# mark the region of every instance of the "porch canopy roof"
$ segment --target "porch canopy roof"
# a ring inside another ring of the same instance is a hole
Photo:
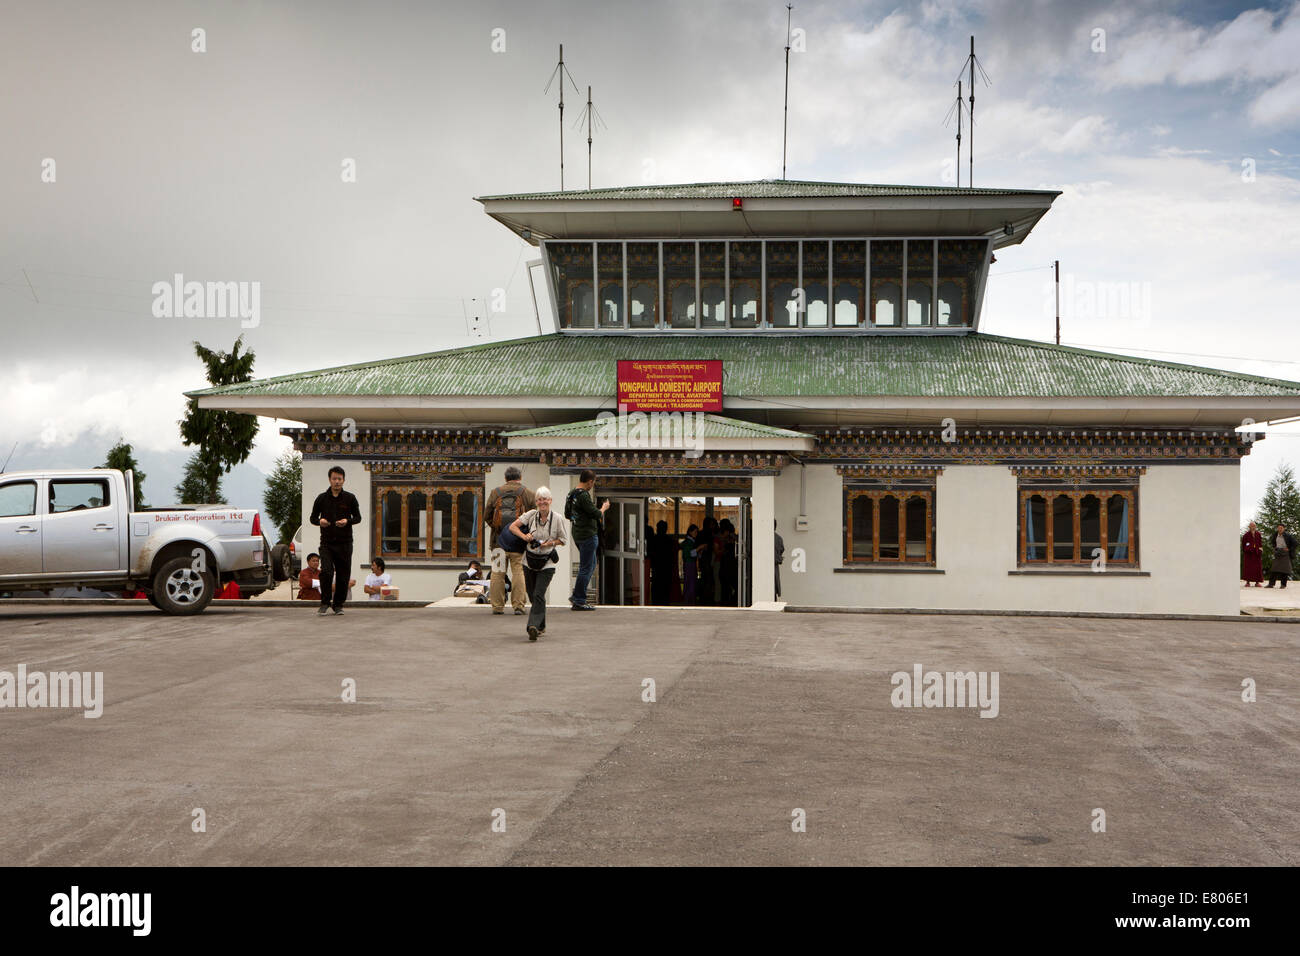
[[[729,451],[813,451],[816,437],[805,433],[707,413],[632,413],[624,415],[606,414],[590,420],[505,432],[501,433],[510,449],[543,450],[588,450],[592,449],[670,451],[688,450]]]
[[[996,248],[1020,243],[1048,210],[1060,191],[1001,188],[975,188],[765,180],[524,193],[477,197],[486,213],[534,245],[541,239],[603,239],[732,237],[865,236],[992,236]]]

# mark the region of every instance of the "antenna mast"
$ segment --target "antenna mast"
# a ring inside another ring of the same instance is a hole
[[[957,188],[960,188],[960,162],[961,140],[962,127],[961,116],[961,81],[958,80],[957,85],[958,89],[956,102],[957,116],[956,151],[956,164]]]
[[[957,90],[956,102],[950,108],[943,123],[947,126],[955,114],[957,122],[956,145],[956,173],[957,187],[960,188],[960,161],[962,130],[962,118],[966,107],[962,100],[962,83],[960,79],[956,82]]]
[[[788,94],[789,62],[791,31],[791,22],[792,4],[787,3],[787,43],[785,47],[785,85],[783,127],[783,153],[782,180],[786,180],[786,164],[788,133]]]
[[[973,34],[970,38],[970,53],[959,74],[958,79],[959,85],[963,73],[969,67],[969,105],[970,133],[968,141],[969,147],[969,178],[968,186],[973,187],[973,137],[976,76],[977,69],[986,86],[991,85],[989,79],[975,53],[975,39]]]
[[[564,192],[564,154],[563,141],[564,79],[566,75],[573,85],[575,92],[580,92],[576,83],[564,63],[563,56],[563,45],[562,42],[559,46],[559,61],[543,93],[549,92],[550,85],[559,77],[559,111],[560,143],[560,189]]]
[[[594,106],[592,100],[591,86],[589,86],[586,107],[574,127],[580,128],[585,119],[587,130],[588,160],[588,189],[592,189],[592,179],[591,175],[592,163],[592,142],[593,120],[598,128],[608,128]]]

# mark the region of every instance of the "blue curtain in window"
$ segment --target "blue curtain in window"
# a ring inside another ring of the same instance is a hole
[[[481,525],[481,520],[479,512],[479,498],[476,493],[473,497],[474,504],[473,507],[473,530],[471,539],[472,547],[472,554],[477,556],[478,552],[477,540],[478,530]]]
[[[1037,560],[1039,556],[1037,547],[1033,542],[1036,540],[1032,515],[1032,498],[1025,499],[1026,521],[1027,560]]]
[[[1127,547],[1129,512],[1129,502],[1128,498],[1123,498],[1121,520],[1118,535],[1118,540],[1113,546],[1111,560],[1121,561],[1128,560]]]

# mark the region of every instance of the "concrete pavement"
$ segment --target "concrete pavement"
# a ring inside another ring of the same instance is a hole
[[[213,607],[197,618],[168,618],[147,607],[0,607],[0,669],[103,671],[104,716],[87,720],[76,710],[0,709],[0,840],[12,864],[1183,864],[1294,864],[1300,861],[1300,797],[1295,785],[1300,721],[1299,629],[1287,624],[908,615],[834,615],[617,609],[581,614],[554,608],[541,642],[527,643],[521,617],[492,617],[485,608],[391,609],[327,617],[249,605]],[[1000,672],[999,715],[988,720],[970,708],[894,708],[890,674],[924,669]],[[1256,681],[1258,701],[1241,702],[1242,678]],[[193,809],[206,813],[207,832],[192,832]],[[1106,833],[1092,831],[1095,808],[1106,810]],[[356,681],[357,702],[340,699],[347,678]],[[795,810],[805,811],[806,833],[790,828]],[[655,703],[643,700],[646,678],[654,679]]]

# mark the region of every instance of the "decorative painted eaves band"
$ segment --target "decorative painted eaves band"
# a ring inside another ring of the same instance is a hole
[[[965,463],[1007,463],[1042,461],[1097,462],[1107,461],[1182,461],[1235,463],[1250,452],[1253,443],[1235,431],[1042,429],[1038,430],[988,430],[958,431],[945,441],[942,432],[904,429],[863,429],[859,430],[823,430],[818,433],[816,450],[808,455],[808,460],[829,461],[851,459]]]
[[[958,431],[946,442],[940,432],[905,429],[822,430],[816,432],[816,447],[800,455],[801,460],[818,463],[919,465],[1060,462],[1071,464],[1141,462],[1235,463],[1250,452],[1253,443],[1234,431],[1146,430],[986,430]],[[461,460],[484,462],[504,460],[570,460],[591,461],[632,460],[664,464],[670,462],[693,471],[709,467],[729,467],[708,463],[726,461],[777,461],[779,454],[739,449],[707,453],[696,459],[659,451],[625,453],[583,449],[560,452],[511,450],[497,430],[361,430],[356,441],[344,441],[338,429],[284,428],[281,433],[293,439],[295,449],[310,457],[392,461]]]
[[[1078,478],[1116,479],[1121,478],[1137,478],[1146,473],[1148,466],[1082,465],[1061,466],[1041,465],[1026,466],[1014,465],[1009,468],[1019,478],[1069,479]]]

